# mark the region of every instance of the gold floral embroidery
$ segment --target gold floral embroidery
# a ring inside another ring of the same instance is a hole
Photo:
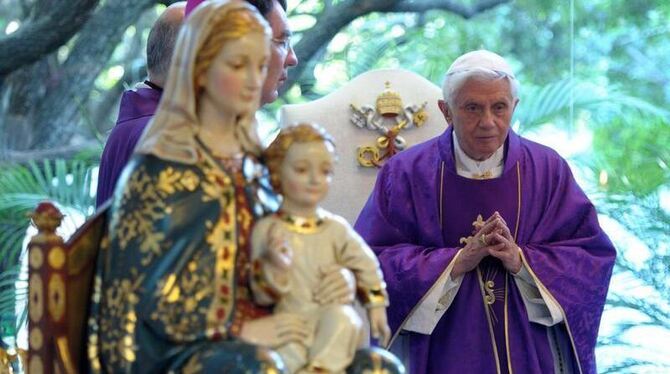
[[[191,170],[187,170],[183,172],[174,170],[172,167],[168,167],[159,173],[157,184],[157,188],[165,194],[174,194],[175,192],[184,190],[193,191],[198,187],[199,181],[198,176]]]
[[[220,200],[222,207],[226,206],[231,203],[234,196],[234,190],[232,187],[232,179],[217,167],[206,161],[202,161],[198,166],[203,170],[205,180],[200,184],[203,192],[203,202],[206,202]]]
[[[182,176],[181,183],[188,191],[194,191],[197,189],[200,182],[199,178],[194,172],[190,170],[186,170],[183,174]]]
[[[203,367],[201,363],[201,353],[197,353],[190,357],[186,364],[182,367],[181,372],[184,374],[195,374],[203,372]]]
[[[100,358],[99,345],[99,337],[100,325],[96,313],[90,313],[88,320],[88,330],[89,332],[87,346],[87,355],[89,360],[92,373],[100,373],[102,369]],[[93,281],[92,294],[91,300],[93,305],[93,309],[97,311],[100,307],[101,299],[102,279],[100,274],[96,274]],[[101,247],[103,247],[107,244],[105,242],[101,243]]]
[[[155,308],[148,317],[152,323],[157,323],[173,342],[189,342],[204,337],[215,340],[227,335],[237,293],[235,262],[239,251],[244,250],[238,242],[244,234],[238,231],[253,223],[253,218],[235,198],[247,198],[242,189],[236,190],[235,186],[238,182],[213,160],[201,159],[194,168],[164,167],[154,174],[150,174],[145,165],[140,165],[126,183],[122,202],[113,214],[111,225],[114,229],[110,238],[114,248],[125,249],[126,253],[117,252],[113,257],[126,258],[129,263],[135,265],[132,276],[118,274],[105,282],[105,291],[102,295],[102,303],[111,305],[102,309],[97,344],[109,371],[130,370],[138,348],[135,339],[138,318],[143,318],[136,314],[138,303],[155,302]],[[192,223],[199,230],[205,229],[204,241],[191,251],[178,254],[181,260],[160,271],[157,283],[139,294],[125,290],[135,290],[143,284],[136,274],[150,274],[164,257],[164,251],[172,250],[174,244],[165,240],[168,233],[158,227],[168,215],[184,208],[172,204],[171,195],[187,191],[196,192],[203,203],[213,202],[220,207],[219,216]]]
[[[200,306],[202,301],[213,296],[212,280],[213,275],[210,257],[196,254],[180,273],[167,273],[157,286],[157,308],[151,315],[151,319],[159,321],[164,325],[165,332],[177,341],[195,340],[197,333],[204,330],[202,317],[207,311],[206,305]]]
[[[120,250],[125,250],[131,241],[140,238],[140,250],[144,255],[141,262],[145,266],[151,262],[154,256],[161,254],[161,243],[164,239],[164,234],[154,229],[154,223],[165,216],[167,208],[165,201],[166,191],[156,189],[157,182],[146,171],[142,165],[138,170],[133,173],[128,181],[124,191],[123,200],[120,207],[112,217],[111,226],[116,228],[114,233],[117,237]]]
[[[103,302],[106,306],[105,311],[105,317],[100,320],[100,332],[104,338],[99,340],[100,350],[105,353],[111,370],[119,362],[131,363],[135,361],[137,348],[135,340],[135,330],[137,322],[136,306],[139,302],[138,290],[145,276],[140,274],[135,267],[130,270],[131,277],[123,279],[113,279],[104,292]]]

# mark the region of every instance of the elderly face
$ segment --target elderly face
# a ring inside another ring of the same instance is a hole
[[[284,83],[287,78],[287,71],[289,67],[296,66],[298,61],[290,42],[291,31],[288,26],[286,15],[284,10],[278,2],[274,0],[274,5],[268,17],[269,22],[272,30],[271,55],[268,67],[267,76],[262,89],[261,105],[273,102],[277,99],[279,87]]]
[[[450,105],[442,100],[438,103],[448,123],[453,126],[461,148],[469,157],[480,161],[489,158],[505,141],[514,109],[518,101],[513,98],[510,89],[510,82],[506,79],[500,79],[490,80],[486,79],[470,78],[462,85],[455,98],[454,102]]]

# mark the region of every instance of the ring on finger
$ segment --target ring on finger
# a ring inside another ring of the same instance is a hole
[[[482,245],[483,246],[487,246],[486,234],[484,233],[479,237],[479,241]]]

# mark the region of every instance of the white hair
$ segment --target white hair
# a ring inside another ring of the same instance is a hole
[[[474,68],[474,69],[464,72],[446,75],[442,89],[444,100],[451,106],[452,106],[462,86],[470,79],[487,81],[491,81],[501,79],[506,79],[510,85],[510,93],[514,102],[518,98],[519,82],[512,76],[510,76],[502,72],[481,68]]]
[[[491,81],[501,79],[505,79],[509,82],[510,88],[510,93],[514,102],[518,97],[519,85],[510,66],[504,58],[492,52],[484,50],[479,50],[466,53],[455,60],[446,73],[442,89],[443,91],[443,97],[449,106],[453,106],[455,100],[461,88],[468,80],[473,79],[487,81]]]

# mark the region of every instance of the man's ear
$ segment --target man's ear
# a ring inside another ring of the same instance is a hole
[[[441,99],[439,99],[437,104],[444,117],[448,124],[451,124],[451,115],[449,109],[449,108],[445,101]]]

